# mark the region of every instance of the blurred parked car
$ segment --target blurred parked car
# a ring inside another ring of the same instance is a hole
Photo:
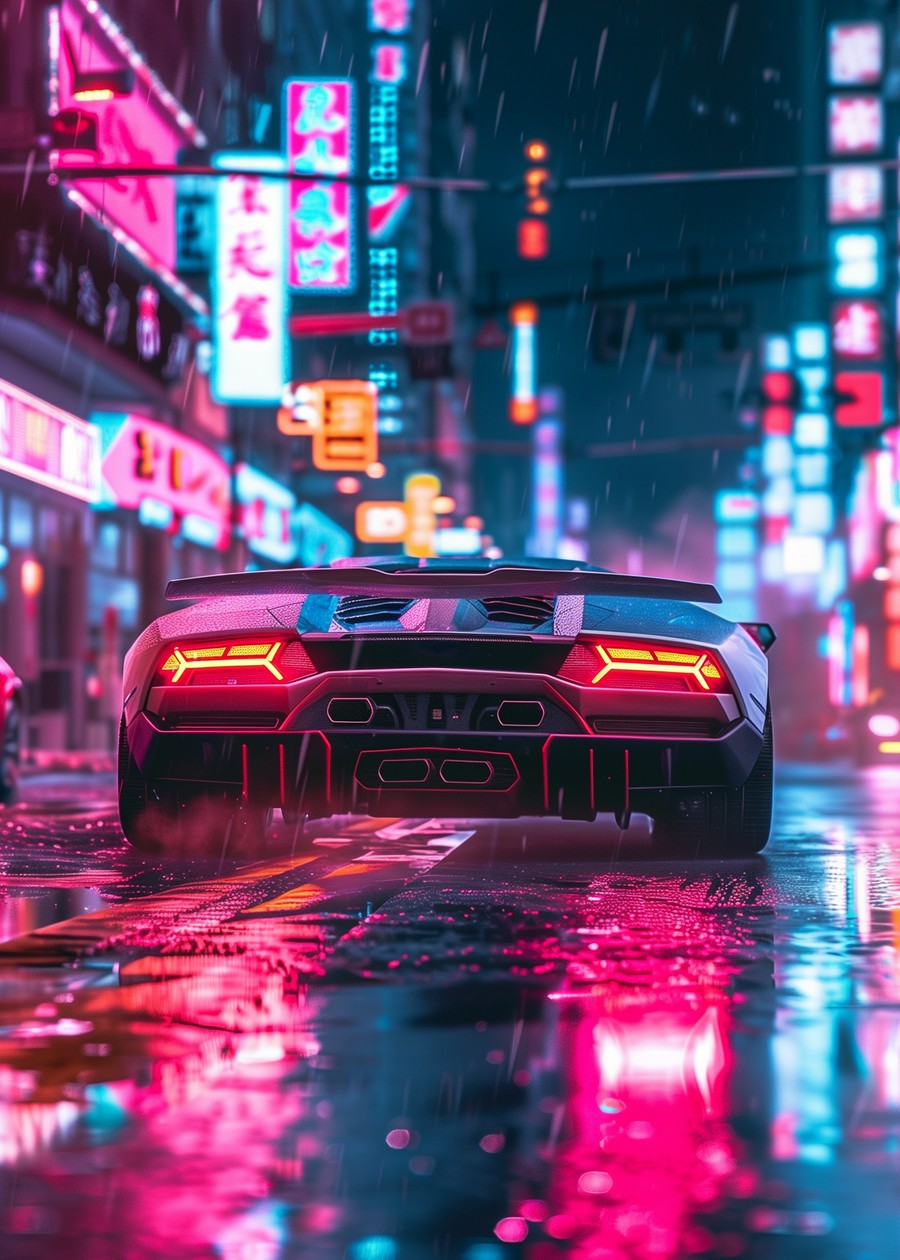
[[[22,722],[22,683],[8,663],[0,656],[0,744],[0,804],[6,805],[14,803],[18,789],[18,785]]]

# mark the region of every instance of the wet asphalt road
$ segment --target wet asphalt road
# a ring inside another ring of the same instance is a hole
[[[45,775],[27,781],[23,804],[0,815],[0,1252],[8,1260],[202,1260],[497,1258],[738,1257],[895,1260],[900,1239],[900,767],[856,772],[842,766],[780,768],[775,833],[764,857],[747,863],[653,861],[643,818],[624,837],[610,824],[336,819],[314,828],[309,849],[271,852],[256,863],[155,863],[128,849],[116,824],[112,776]]]

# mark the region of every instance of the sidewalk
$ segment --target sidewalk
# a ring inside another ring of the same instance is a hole
[[[97,750],[59,750],[29,749],[22,752],[19,768],[21,778],[37,775],[52,773],[75,773],[86,774],[113,773],[116,769],[116,755],[112,752]]]

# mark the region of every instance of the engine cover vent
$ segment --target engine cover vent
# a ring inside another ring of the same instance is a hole
[[[341,624],[347,627],[374,625],[398,622],[401,616],[411,608],[414,601],[408,600],[362,596],[348,596],[341,598],[334,618]]]
[[[555,602],[553,598],[534,596],[509,596],[483,599],[472,602],[482,609],[488,622],[523,625],[535,627],[552,620],[554,615]]]

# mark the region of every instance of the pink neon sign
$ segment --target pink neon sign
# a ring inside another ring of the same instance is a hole
[[[839,357],[868,360],[877,360],[881,358],[883,346],[883,331],[881,311],[877,302],[858,298],[834,304],[832,311],[832,344],[835,352]]]
[[[830,27],[828,40],[829,58],[829,81],[834,85],[847,86],[876,84],[882,76],[884,57],[884,38],[882,24],[875,22],[858,23],[836,23]]]
[[[138,54],[98,6],[81,4],[79,0],[63,0],[60,10],[60,44],[54,113],[72,109],[95,118],[97,139],[96,164],[144,166],[176,163],[179,151],[199,135],[190,118],[146,70]],[[145,262],[158,263],[168,270],[175,268],[176,244],[175,182],[169,177],[69,181],[78,204],[125,240]],[[101,91],[75,96],[76,88],[90,77],[108,74],[118,93],[105,99]],[[62,172],[66,165],[85,165],[85,152],[56,152],[54,160]],[[128,84],[127,72],[136,65],[146,72],[132,77],[132,90],[121,92]]]
[[[354,191],[344,182],[330,182],[323,178],[293,179],[290,186],[288,236],[288,287],[301,291],[346,292],[354,288]],[[313,176],[349,176],[353,169],[353,85],[351,80],[295,79],[286,83],[286,148],[289,170]]]
[[[100,435],[96,426],[49,404],[5,381],[0,383],[0,469],[87,502],[98,501],[100,488]]]
[[[128,414],[109,447],[102,462],[102,474],[118,506],[135,511],[144,499],[152,499],[169,506],[177,518],[199,517],[215,526],[218,531],[216,546],[222,549],[228,545],[230,514],[230,477],[228,465],[213,451],[196,441],[160,423],[138,415]]]
[[[882,148],[884,132],[882,98],[875,96],[832,96],[829,101],[829,152],[834,155],[865,153],[876,153]]]
[[[878,165],[843,165],[830,170],[828,178],[828,218],[830,223],[842,223],[863,222],[881,218],[884,213],[884,184],[883,173]]]

